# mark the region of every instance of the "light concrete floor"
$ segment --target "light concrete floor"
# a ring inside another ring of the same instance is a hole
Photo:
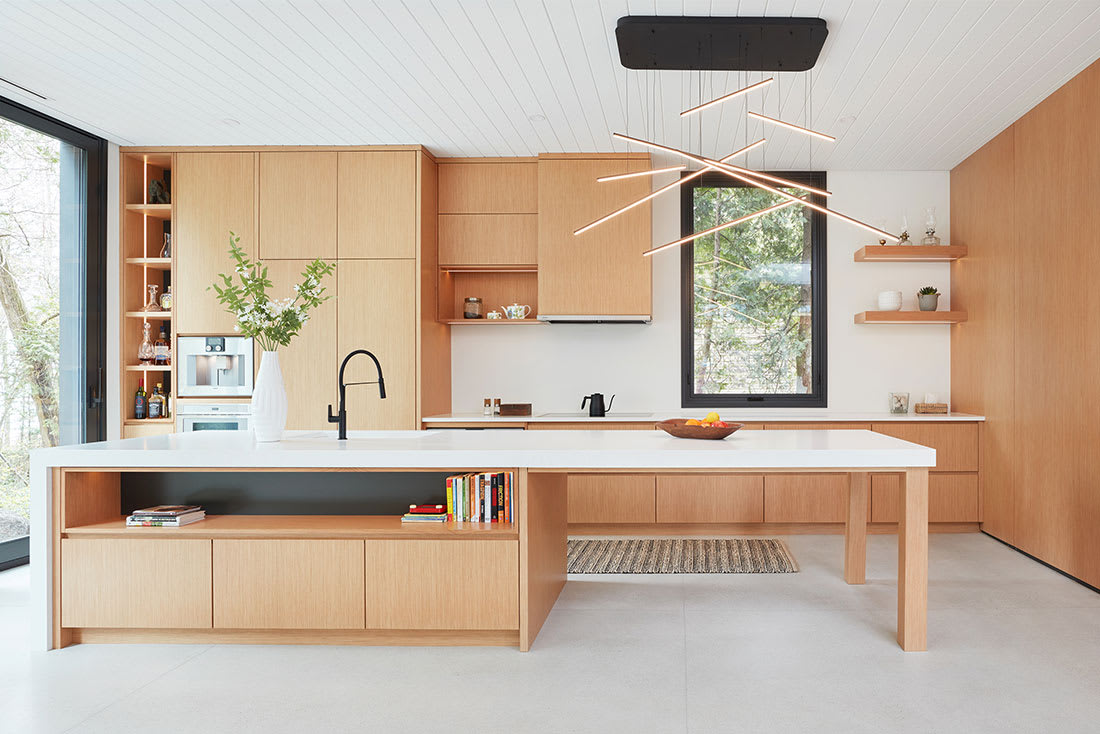
[[[1100,596],[981,534],[931,536],[929,652],[905,654],[894,643],[896,542],[891,536],[871,536],[867,585],[850,587],[841,580],[841,536],[795,536],[787,539],[802,569],[793,575],[572,576],[530,654],[504,648],[374,648],[370,647],[83,645],[49,653],[30,652],[26,641],[28,568],[0,573],[0,732],[11,732],[232,732],[326,732],[763,732],[869,732],[1097,732],[1100,726]]]

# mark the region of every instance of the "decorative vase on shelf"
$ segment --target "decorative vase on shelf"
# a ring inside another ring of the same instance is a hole
[[[925,232],[926,236],[922,239],[921,244],[927,246],[938,246],[942,243],[940,239],[936,234],[936,222],[935,207],[926,207],[926,215]]]
[[[255,437],[257,442],[272,442],[281,440],[287,422],[288,402],[277,351],[263,351],[251,401],[251,419]]]

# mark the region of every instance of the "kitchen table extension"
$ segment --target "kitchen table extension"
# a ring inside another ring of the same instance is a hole
[[[512,645],[528,651],[566,581],[566,478],[569,473],[841,473],[850,477],[843,574],[849,584],[865,582],[867,505],[871,471],[901,474],[897,641],[906,652],[926,649],[928,525],[928,469],[936,465],[936,450],[866,430],[741,431],[722,441],[683,440],[653,431],[431,431],[357,432],[343,442],[326,432],[288,432],[281,442],[256,444],[250,432],[198,432],[36,450],[32,455],[32,562],[38,645],[47,650],[81,642],[223,642],[363,644]],[[514,471],[516,510],[514,523],[401,523],[397,508],[441,490],[445,475],[481,471]],[[208,507],[208,519],[180,528],[126,528],[125,513],[159,501],[187,501]],[[249,505],[249,492],[266,497]]]

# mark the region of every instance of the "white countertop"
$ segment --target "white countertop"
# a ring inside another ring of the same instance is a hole
[[[186,468],[191,467],[238,468],[394,468],[465,469],[519,467],[538,469],[711,469],[871,468],[934,467],[936,450],[867,430],[740,431],[721,441],[677,439],[659,431],[523,431],[495,430],[473,431],[429,430],[425,431],[352,432],[349,441],[337,442],[334,432],[287,431],[285,441],[256,444],[251,432],[194,432],[35,450],[31,455],[36,474],[46,467]]]
[[[655,422],[673,418],[683,418],[694,417],[700,419],[712,410],[719,413],[725,421],[742,423],[811,422],[894,422],[928,421],[933,422],[966,422],[985,421],[984,416],[955,412],[942,415],[910,414],[893,414],[886,412],[841,411],[825,409],[797,411],[787,410],[775,410],[683,408],[654,412],[625,412],[612,411],[604,417],[590,417],[587,412],[568,413],[562,412],[539,413],[531,416],[485,416],[480,413],[450,413],[423,417],[423,423],[469,423],[586,422]]]

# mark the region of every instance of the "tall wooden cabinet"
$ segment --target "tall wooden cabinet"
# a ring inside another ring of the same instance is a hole
[[[259,257],[264,259],[335,258],[337,254],[337,169],[338,153],[326,151],[283,152],[263,152],[258,154],[259,187],[258,208],[259,230]]]

